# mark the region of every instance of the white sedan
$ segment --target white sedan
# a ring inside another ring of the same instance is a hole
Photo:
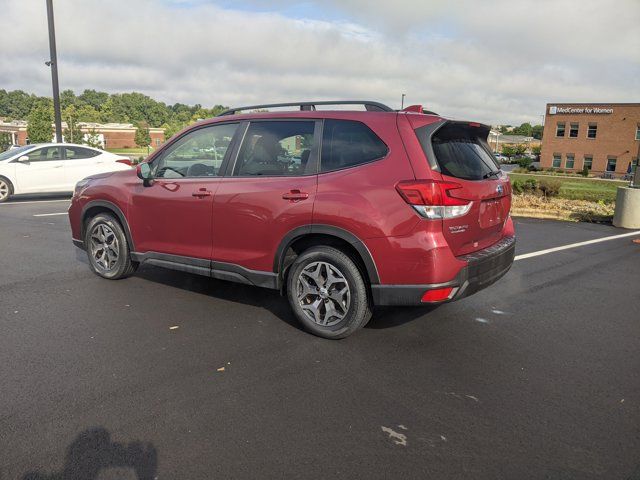
[[[131,169],[130,159],[84,145],[51,143],[27,145],[0,153],[0,203],[8,200],[11,195],[18,194],[72,192],[76,183],[80,180],[90,175],[106,172]]]

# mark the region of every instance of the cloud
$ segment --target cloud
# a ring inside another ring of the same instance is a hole
[[[81,2],[59,2],[55,3],[61,88],[80,91],[88,87],[113,92],[138,90],[171,104],[175,102],[234,105],[287,100],[353,98],[379,100],[398,108],[401,93],[407,93],[407,100],[449,116],[495,123],[539,122],[547,101],[634,101],[640,86],[640,37],[635,33],[640,17],[640,6],[636,0],[618,0],[614,9],[606,2],[594,1],[539,0],[474,2],[416,1],[373,2],[360,0],[305,2],[304,17],[287,14],[301,2],[276,0],[267,5],[250,1],[221,6],[206,1],[88,0]],[[50,92],[50,73],[43,63],[48,57],[46,12],[41,2],[0,0],[0,29],[5,40],[0,51],[0,88],[29,90],[43,95]],[[324,10],[332,12],[330,20]]]

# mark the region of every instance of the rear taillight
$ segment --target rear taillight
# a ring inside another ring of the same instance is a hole
[[[124,164],[129,166],[133,166],[132,161],[129,159],[119,159],[115,161],[117,162],[115,163],[119,163]]]
[[[453,287],[445,287],[443,288],[435,289],[426,291],[422,296],[421,301],[425,303],[434,302],[440,302],[451,299],[456,292],[457,292],[457,288]]]
[[[396,185],[396,189],[406,202],[413,207],[416,212],[425,218],[432,219],[440,219],[460,217],[468,213],[472,205],[472,201],[456,197],[449,192],[463,187],[460,184],[453,182],[430,180],[418,180],[416,181],[401,181]]]

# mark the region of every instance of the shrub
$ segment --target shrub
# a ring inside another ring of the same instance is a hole
[[[520,168],[527,169],[528,169],[530,165],[531,167],[532,161],[530,158],[524,157],[522,157],[517,160],[517,164],[518,164]]]
[[[586,167],[588,166],[584,166],[581,172],[581,175],[584,177],[588,177],[589,175],[589,169]]]
[[[538,183],[536,179],[530,179],[517,179],[512,182],[512,189],[513,193],[518,194],[531,193],[535,193],[538,188]]]
[[[511,185],[513,194],[518,194],[518,195],[523,193],[524,189],[524,180],[522,180],[518,179],[513,181]]]
[[[538,184],[538,188],[542,193],[545,198],[555,197],[558,196],[561,186],[561,182],[558,180],[549,179],[551,180],[543,179]]]

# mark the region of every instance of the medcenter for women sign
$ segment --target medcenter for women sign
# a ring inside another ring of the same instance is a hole
[[[582,107],[571,107],[549,106],[549,115],[562,114],[613,114],[613,108],[603,107],[586,106]]]

